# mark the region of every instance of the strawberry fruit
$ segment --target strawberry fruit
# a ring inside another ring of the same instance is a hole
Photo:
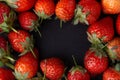
[[[37,22],[38,18],[36,14],[34,12],[26,11],[27,12],[23,12],[18,15],[18,19],[21,27],[26,30],[31,31],[34,29],[36,28],[34,27],[38,27],[38,23]]]
[[[55,13],[58,18],[63,21],[68,21],[72,19],[74,15],[74,11],[76,6],[75,0],[60,0],[57,4],[55,9]]]
[[[40,18],[45,19],[50,18],[55,12],[55,5],[54,0],[37,0],[36,4],[35,5],[35,11],[36,13]]]
[[[0,80],[15,80],[15,78],[12,72],[12,70],[5,68],[0,67]]]
[[[91,34],[95,33],[99,39],[100,38],[103,39],[103,42],[107,42],[111,40],[114,36],[114,32],[113,23],[113,19],[110,17],[107,17],[103,18],[100,20],[96,22],[88,27],[87,32],[89,32]]]
[[[31,50],[33,47],[33,43],[31,42],[32,40],[30,38],[30,34],[27,32],[23,30],[18,30],[18,32],[17,33],[13,31],[12,31],[8,34],[8,38],[10,43],[12,47],[15,51],[23,54],[29,51],[31,51]]]
[[[51,80],[57,80],[61,79],[63,74],[64,74],[65,67],[63,61],[62,60],[58,58],[52,57],[53,58],[48,58],[41,61],[40,63],[40,67],[42,71],[47,78]]]
[[[109,67],[103,74],[103,80],[120,80],[120,64],[119,63],[114,66],[116,67]]]
[[[38,70],[38,65],[39,67],[38,62],[38,58],[35,58],[32,54],[31,52],[27,52],[27,53],[19,58],[18,59],[15,64],[15,73],[14,74],[17,79],[26,79],[31,78],[35,76]],[[35,50],[34,52],[36,55],[37,57],[38,54],[38,52],[37,54]]]
[[[80,0],[75,11],[74,24],[78,24],[78,22],[84,23],[88,25],[90,25],[97,21],[97,20],[99,17],[101,13],[101,7],[100,3],[95,0],[91,1],[92,0]]]
[[[106,14],[116,14],[120,13],[120,5],[119,7],[120,0],[101,0],[101,3],[103,8],[103,12]]]

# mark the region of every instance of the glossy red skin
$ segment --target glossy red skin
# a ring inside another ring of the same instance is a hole
[[[89,25],[90,25],[97,21],[97,20],[100,16],[101,12],[101,7],[100,3],[95,0],[90,1],[92,0],[80,0],[78,4],[79,5],[83,7],[83,11],[82,9],[83,13],[85,13],[89,12],[89,13],[86,20],[88,21]]]
[[[1,36],[0,37],[0,48],[5,49],[3,50],[7,50],[7,42],[5,38]]]
[[[108,49],[112,50],[114,55],[115,52],[116,60],[120,60],[120,37],[115,37],[110,41],[109,41],[107,45]],[[113,48],[116,47],[118,48]]]
[[[6,14],[8,16],[10,12],[10,8],[4,3],[0,2],[0,24],[4,22],[3,14]],[[1,27],[0,29],[0,33],[2,31]]]
[[[21,27],[26,30],[31,31],[34,29],[33,23],[34,25],[35,23],[38,19],[37,15],[33,12],[27,11],[25,12],[23,12],[18,15],[18,19]]]
[[[43,12],[48,16],[52,16],[55,12],[55,7],[54,0],[38,0],[35,5],[35,11],[38,12],[42,13]]]
[[[92,51],[88,50],[85,55],[84,61],[84,65],[85,67],[88,71],[89,72],[93,75],[98,75],[105,71],[108,67],[108,58],[106,57],[101,57],[101,58],[97,56],[96,56],[95,52],[90,52]]]
[[[72,19],[74,15],[74,11],[76,7],[76,3],[75,0],[60,0],[57,4],[56,6],[55,13],[58,18],[63,21],[68,21]]]
[[[79,70],[76,70],[73,75],[72,72],[69,71],[67,77],[68,80],[90,80],[90,76],[88,72],[87,71],[84,73]]]
[[[64,74],[64,71],[65,67],[63,62],[58,58],[47,58],[49,59],[42,60],[40,63],[40,67],[43,73],[47,73],[45,74],[48,79],[53,80],[57,80],[61,79],[63,74]]]
[[[13,8],[18,12],[22,12],[30,10],[34,5],[36,1],[37,0],[17,0],[13,3],[17,6],[17,8]]]
[[[12,75],[12,70],[3,68],[0,68],[0,80],[15,80],[15,78],[13,74]]]
[[[118,14],[116,22],[116,31],[119,36],[120,34],[120,14]]]
[[[18,59],[15,64],[15,69],[22,74],[29,73],[27,78],[31,78],[35,76],[38,70],[38,65],[39,67],[38,62],[38,58],[35,58],[31,52],[27,52],[27,53],[19,58]],[[35,53],[36,55],[36,51],[34,51]]]
[[[119,72],[114,69],[110,67],[110,68],[107,69],[103,74],[103,80],[120,80],[120,72]]]
[[[111,40],[112,40],[113,36],[114,38],[114,33],[113,20],[111,17],[105,17],[100,20],[96,22],[88,27],[87,32],[91,33],[89,34],[95,33],[96,33],[96,34],[98,38],[103,38],[104,37],[106,38],[102,41],[107,42]]]
[[[26,38],[30,38],[30,34],[27,32],[23,30],[18,30],[17,32],[19,33],[17,33],[13,31],[12,31],[8,34],[8,38],[10,43],[12,47],[15,51],[20,53],[24,51],[25,49],[22,45],[21,43],[25,43],[26,42]]]

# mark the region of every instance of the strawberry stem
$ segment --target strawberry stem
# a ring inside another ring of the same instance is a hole
[[[38,33],[41,38],[42,36],[38,28],[36,26],[35,28]]]
[[[17,33],[18,33],[17,30],[16,30],[12,27],[10,27],[11,29],[12,30]]]
[[[14,70],[14,66],[13,65],[9,63],[5,63],[5,65],[13,70]]]
[[[62,20],[60,20],[60,27],[62,30]]]
[[[31,47],[29,47],[30,50],[35,58],[37,58]]]
[[[76,67],[77,67],[77,64],[74,56],[72,55],[73,60]]]

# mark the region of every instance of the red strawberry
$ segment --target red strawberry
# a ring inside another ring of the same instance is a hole
[[[71,68],[71,69],[67,75],[67,80],[90,80],[90,76],[88,72],[86,71],[88,70],[86,70],[80,66],[75,67]]]
[[[120,80],[120,65],[118,63],[118,66],[117,64],[115,68],[111,67],[108,68],[103,74],[103,80]]]
[[[103,8],[103,12],[107,14],[116,14],[120,13],[120,5],[119,7],[120,0],[101,0],[101,3]]]
[[[96,22],[100,15],[101,11],[101,7],[100,3],[99,3],[95,0],[90,1],[92,0],[80,0],[75,11],[74,24],[78,24],[78,22],[84,23],[88,25],[93,24],[95,22]]]
[[[5,38],[1,36],[0,37],[0,48],[5,49],[3,50],[7,50],[7,42]]]
[[[103,38],[103,41],[106,42],[110,41],[114,36],[114,30],[113,25],[113,21],[111,17],[106,17],[96,22],[88,27],[87,31],[91,34],[95,33],[96,34],[98,38]]]
[[[33,7],[36,1],[37,0],[4,0],[7,4],[18,12],[21,12],[29,10]]]
[[[8,34],[8,38],[10,42],[10,44],[11,44],[13,49],[17,52],[22,53],[29,51],[30,51],[30,48],[33,48],[33,44],[31,43],[30,34],[27,32],[23,30],[18,30],[18,32],[17,33],[13,31],[12,31]]]
[[[27,78],[31,78],[36,75],[36,74],[38,70],[38,58],[35,58],[32,54],[31,52],[27,52],[27,53],[19,58],[18,59],[15,64],[15,73],[14,73],[16,78],[19,79],[24,79],[25,80]],[[35,51],[33,52],[36,54],[39,54],[35,52],[37,51]],[[38,55],[36,55],[36,56],[37,56]]]
[[[108,66],[108,58],[107,57],[100,54],[99,56],[95,53],[97,52],[93,52],[90,50],[89,49],[86,53],[84,60],[84,64],[86,69],[92,74],[96,75],[100,74],[106,70]]]
[[[49,58],[45,59],[40,62],[40,67],[42,71],[48,79],[53,80],[57,80],[61,79],[63,74],[64,74],[65,67],[63,62],[58,58],[56,58],[52,57],[54,58]]]
[[[75,58],[73,56],[73,60],[75,64],[76,65],[72,67],[69,71],[67,75],[67,80],[90,80],[90,76],[87,70],[81,66],[77,65]]]
[[[10,71],[10,69],[2,68],[1,66],[0,71],[0,80],[15,80],[14,74],[13,76],[11,69]]]
[[[120,34],[120,14],[118,14],[116,22],[116,31],[119,36]]]
[[[108,50],[108,54],[111,59],[114,60],[120,60],[120,37],[115,37],[110,41],[108,42],[107,46]]]
[[[56,15],[60,20],[64,21],[68,21],[72,19],[74,15],[74,11],[76,6],[75,0],[61,0],[57,3],[55,11]]]
[[[32,31],[36,26],[37,28],[37,22],[38,18],[36,14],[34,12],[26,11],[27,12],[23,12],[18,15],[18,19],[21,27],[26,30]]]
[[[35,10],[38,16],[43,19],[46,19],[53,15],[55,11],[55,7],[54,0],[37,0],[36,4],[35,5]]]
[[[10,30],[14,30],[12,26],[13,26],[13,23],[15,19],[15,13],[4,3],[0,2],[0,32],[9,32]]]

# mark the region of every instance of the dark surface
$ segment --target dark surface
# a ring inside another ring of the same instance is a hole
[[[77,63],[78,64],[84,67],[83,61],[84,57],[85,54],[89,47],[90,47],[90,43],[88,42],[87,37],[86,31],[88,26],[82,25],[84,24],[79,24],[75,26],[71,23],[73,22],[69,22],[63,23],[63,25],[61,29],[59,25],[59,20],[57,20],[51,19],[53,20],[49,20],[43,21],[42,26],[41,24],[41,29],[40,29],[42,34],[42,38],[41,39],[37,33],[35,36],[36,38],[37,36],[36,43],[36,44],[39,49],[40,55],[41,59],[52,57],[58,57],[62,59],[65,63],[66,66],[68,66],[68,70],[74,65],[72,57],[73,54],[76,59]],[[100,76],[96,78],[91,79],[94,80],[100,80],[101,76]]]

